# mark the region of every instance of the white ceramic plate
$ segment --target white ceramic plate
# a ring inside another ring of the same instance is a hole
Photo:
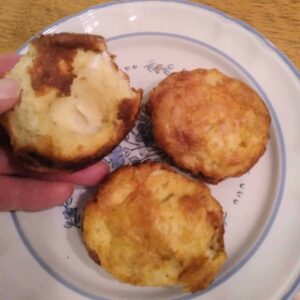
[[[229,75],[241,79],[253,87],[263,97],[272,115],[271,137],[267,151],[254,168],[241,178],[229,179],[216,186],[211,186],[212,192],[224,207],[226,230],[225,238],[228,260],[221,273],[211,286],[201,293],[185,294],[178,288],[142,288],[120,283],[96,265],[88,256],[82,243],[80,234],[81,208],[91,192],[79,187],[74,195],[64,206],[37,213],[0,213],[0,267],[0,299],[188,299],[193,298],[210,299],[291,299],[299,285],[300,255],[300,211],[298,171],[300,167],[300,100],[299,73],[286,57],[269,42],[247,25],[210,8],[180,1],[132,1],[111,3],[94,7],[76,15],[64,19],[45,29],[42,33],[69,32],[83,32],[103,35],[107,38],[109,50],[117,55],[117,62],[130,76],[133,87],[143,87],[146,101],[149,90],[170,72],[184,69],[203,68],[217,68]],[[106,159],[114,169],[121,165],[148,159],[156,160],[164,159],[164,155],[156,146],[153,140],[147,116],[142,109],[137,125],[127,137]],[[20,52],[27,51],[25,45]]]

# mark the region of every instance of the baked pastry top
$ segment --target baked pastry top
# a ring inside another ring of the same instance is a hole
[[[134,285],[147,286],[166,286],[183,285],[185,289],[194,292],[207,287],[219,272],[226,259],[223,237],[224,232],[222,208],[212,196],[208,188],[200,182],[186,177],[176,172],[166,165],[159,163],[144,163],[139,165],[122,167],[111,174],[100,186],[97,196],[85,206],[83,217],[83,239],[91,257],[115,277],[120,280]]]
[[[265,152],[269,136],[269,130],[271,119],[266,105],[257,93],[243,82],[225,75],[215,69],[209,70],[197,69],[192,71],[184,71],[173,73],[159,83],[150,94],[147,107],[152,119],[153,133],[157,142],[173,160],[177,166],[190,171],[211,183],[216,183],[228,177],[240,176],[249,170]]]

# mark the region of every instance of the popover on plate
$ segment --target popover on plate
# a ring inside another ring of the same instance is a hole
[[[269,136],[269,130],[271,119],[268,109],[261,97],[251,88],[239,80],[227,76],[215,69],[208,70],[204,69],[196,69],[191,71],[175,72],[160,82],[151,92],[148,100],[147,107],[152,119],[153,134],[158,144],[172,159],[176,165],[191,172],[209,182],[215,184],[228,177],[240,176],[249,170],[265,152]]]
[[[100,187],[98,192],[93,201],[88,202],[85,207],[83,217],[83,239],[91,257],[116,278],[121,281],[135,285],[144,286],[170,286],[181,285],[185,290],[193,292],[206,288],[210,284],[220,271],[226,259],[223,237],[224,233],[222,208],[211,194],[209,188],[197,180],[192,179],[176,172],[165,164],[148,162],[142,164],[122,167],[110,174]]]
[[[21,88],[20,102],[13,109],[1,116],[1,122],[8,133],[15,154],[30,168],[42,171],[55,170],[76,170],[89,165],[105,156],[118,144],[132,128],[139,113],[142,91],[130,87],[129,76],[119,69],[114,60],[114,56],[109,53],[103,37],[89,34],[61,33],[50,35],[40,35],[30,43],[28,52],[22,57],[12,70],[4,76],[16,79],[20,82]]]

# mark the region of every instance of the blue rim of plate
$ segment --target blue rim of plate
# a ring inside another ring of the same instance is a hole
[[[283,137],[279,122],[270,102],[264,93],[248,72],[241,67],[231,58],[227,55],[209,45],[208,45],[211,50],[215,49],[220,54],[226,58],[230,58],[231,61],[244,71],[247,76],[250,75],[251,80],[267,102],[272,114],[273,118],[275,117],[275,123],[280,144],[280,150],[282,158],[280,187],[277,192],[277,196],[273,210],[273,213],[267,225],[264,229],[256,244],[238,264],[239,267],[234,273],[245,264],[256,251],[267,235],[273,223],[279,209],[280,203],[284,188],[286,172],[285,149]],[[299,79],[300,77],[300,73],[286,55],[284,54],[261,34],[246,23],[230,16],[214,8],[210,7],[204,5],[183,0],[165,0],[165,2],[170,2],[189,6],[193,6],[196,8],[209,11],[238,25],[253,34],[258,38],[280,58]],[[36,36],[57,25],[67,20],[83,14],[90,10],[101,9],[110,6],[136,2],[162,2],[159,0],[127,0],[123,1],[114,1],[109,3],[101,4],[90,7],[75,14],[68,16],[57,21],[48,26],[29,39],[22,47],[18,49],[18,53],[28,46],[31,40],[35,38]],[[15,212],[11,212],[12,218],[21,239],[24,243],[28,250],[42,267],[53,277],[58,275],[52,270],[47,265],[38,255],[32,247],[23,232]],[[62,278],[60,278],[59,282],[82,295],[91,299],[104,299],[96,296],[96,298],[78,288]],[[294,283],[283,297],[284,300],[292,299],[291,298],[300,286],[300,277],[298,277]],[[190,299],[203,293],[202,291],[201,293],[193,294],[193,296],[187,296],[179,299]],[[207,292],[216,286],[216,282],[203,292]],[[113,37],[107,40],[110,41],[115,40],[119,37]],[[183,39],[193,39],[183,36]],[[198,43],[201,41],[195,40],[193,41]],[[218,285],[226,280],[227,278],[218,284]],[[226,274],[233,271],[234,268]],[[170,33],[165,33],[167,35]]]

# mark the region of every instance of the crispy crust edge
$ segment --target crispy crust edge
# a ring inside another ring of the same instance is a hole
[[[143,93],[141,89],[137,90],[133,89],[136,93],[136,98],[130,100],[130,109],[122,116],[120,112],[122,108],[120,107],[118,118],[123,122],[117,136],[114,141],[110,141],[102,146],[101,148],[87,156],[81,158],[68,160],[58,159],[49,151],[49,155],[42,155],[33,147],[27,147],[19,148],[13,146],[18,144],[17,143],[14,138],[5,118],[1,120],[1,122],[8,134],[15,155],[23,165],[32,170],[41,172],[58,171],[76,171],[89,166],[102,159],[116,147],[125,137],[134,126],[140,111],[140,106]],[[127,99],[123,99],[120,104],[124,103]]]

